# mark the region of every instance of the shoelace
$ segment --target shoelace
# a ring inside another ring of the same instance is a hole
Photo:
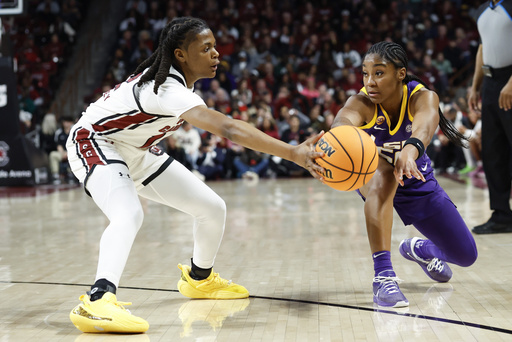
[[[444,267],[444,263],[440,260],[437,258],[433,258],[427,266],[427,270],[430,272],[433,270],[440,273],[441,272],[443,271]]]
[[[119,301],[115,300],[117,301],[111,301],[112,303],[113,304],[126,311],[131,314],[130,310],[125,308],[124,306],[132,305],[132,302],[125,302]]]
[[[219,283],[225,287],[229,286],[232,282],[232,280],[227,281],[229,280],[224,279],[219,276],[219,273],[213,273],[213,274],[212,278],[208,281],[200,284],[196,287],[200,288],[198,287],[208,286],[213,283]]]
[[[115,300],[114,299],[113,301],[114,297],[111,297],[109,301],[110,302],[115,305],[131,314],[130,310],[125,308],[124,306],[132,305],[132,302],[123,302]],[[83,296],[80,296],[79,300],[85,302],[86,298],[85,300],[86,295],[81,295]]]
[[[376,282],[383,283],[382,288],[386,293],[390,294],[399,292],[399,289],[397,284],[399,284],[403,281],[400,278],[396,277],[390,277],[378,276],[373,278],[373,282]]]

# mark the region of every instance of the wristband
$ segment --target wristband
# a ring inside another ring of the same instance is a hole
[[[417,158],[416,159],[417,161],[420,157],[421,158],[425,151],[424,145],[421,140],[418,139],[413,137],[409,137],[405,142],[404,147],[409,144],[410,144],[417,148],[419,154]]]

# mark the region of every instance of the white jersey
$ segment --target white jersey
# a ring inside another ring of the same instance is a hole
[[[154,81],[147,82],[141,87],[136,86],[142,73],[129,78],[124,82],[116,86],[87,108],[80,120],[83,124],[88,123],[95,133],[108,139],[125,143],[139,148],[146,149],[156,144],[176,131],[183,123],[182,114],[192,108],[201,105],[207,106],[201,97],[194,93],[192,89],[186,87],[185,78],[172,66],[169,75],[166,80],[158,89],[158,94],[154,94]]]
[[[172,67],[166,81],[158,88],[158,94],[153,93],[154,81],[148,82],[141,87],[136,86],[141,74],[131,77],[108,92],[104,93],[102,97],[88,107],[76,124],[72,128],[66,145],[69,163],[74,174],[82,183],[86,184],[87,178],[97,165],[125,164],[129,169],[131,178],[139,190],[164,171],[173,159],[156,146],[159,141],[167,137],[177,130],[184,123],[180,116],[186,111],[194,107],[205,104],[201,97],[194,93],[192,89],[187,88],[184,77]]]

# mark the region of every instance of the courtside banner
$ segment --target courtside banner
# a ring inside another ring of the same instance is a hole
[[[22,134],[20,129],[19,112],[19,106],[17,97],[16,80],[12,65],[12,59],[9,57],[0,57],[0,186],[17,186],[38,184],[44,182],[45,175],[40,175],[46,173],[44,166],[46,156],[40,156],[41,152],[36,149],[32,145]]]
[[[0,136],[15,136],[20,134],[19,107],[17,96],[16,80],[12,65],[12,58],[8,57],[0,57]]]
[[[34,185],[35,183],[34,171],[26,155],[23,138],[20,134],[16,137],[6,137],[0,136],[0,186],[7,186]]]

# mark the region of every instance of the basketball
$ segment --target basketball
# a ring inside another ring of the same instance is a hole
[[[370,136],[362,130],[354,126],[342,125],[334,128],[327,132],[317,143],[315,147],[315,151],[320,152],[324,152],[324,157],[316,159],[316,162],[325,169],[323,176],[325,184],[336,190],[345,191],[350,191],[359,189],[373,177],[378,165],[378,153],[376,145]]]

